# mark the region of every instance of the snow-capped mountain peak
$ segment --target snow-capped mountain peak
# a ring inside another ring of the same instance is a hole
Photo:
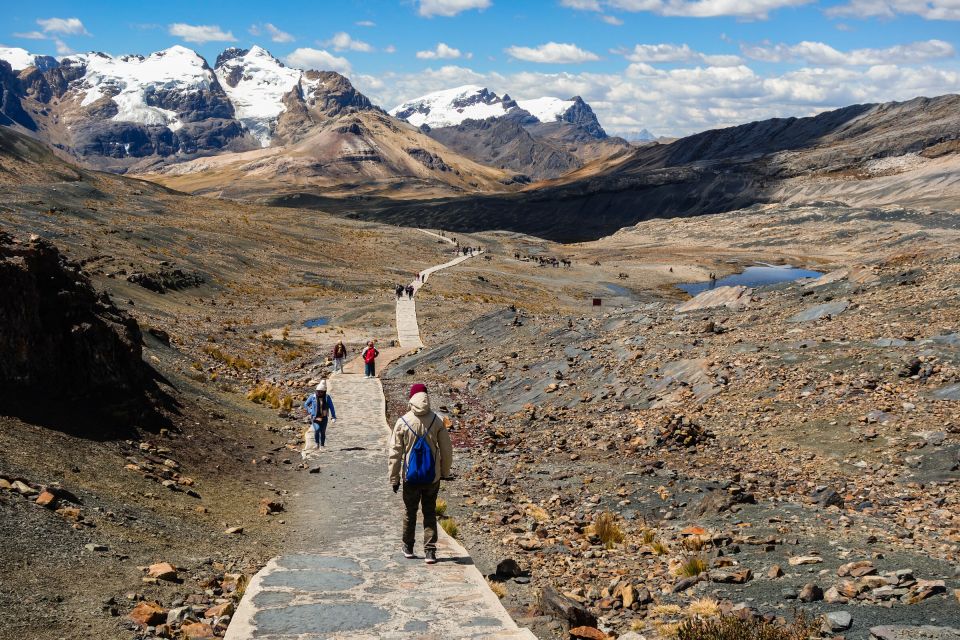
[[[389,113],[395,117],[405,120],[416,126],[427,125],[431,127],[455,126],[467,119],[482,120],[491,117],[499,117],[505,115],[508,110],[502,98],[495,93],[484,87],[473,85],[465,85],[428,94],[394,107]]]
[[[562,115],[568,111],[574,104],[574,100],[564,100],[557,98],[548,96],[529,100],[518,100],[517,103],[520,108],[528,112],[539,120],[544,123],[553,122],[561,119]]]
[[[215,72],[235,109],[235,116],[265,147],[270,144],[274,127],[281,113],[285,112],[284,97],[303,80],[303,72],[285,66],[265,49],[259,46],[253,46],[249,50],[229,49],[219,56]]]
[[[481,120],[493,117],[498,118],[508,115],[525,115],[528,123],[533,122],[548,123],[564,121],[581,126],[597,137],[602,138],[606,136],[589,106],[578,97],[565,100],[550,96],[514,101],[506,94],[500,96],[488,88],[474,85],[465,85],[428,94],[394,107],[389,113],[416,126],[426,125],[432,128],[456,126],[468,119]]]
[[[176,110],[155,106],[159,101],[157,95],[185,94],[209,91],[216,82],[212,71],[201,56],[191,49],[178,45],[148,55],[128,55],[115,57],[102,53],[95,53],[67,56],[61,60],[61,64],[76,64],[85,66],[85,73],[78,91],[83,94],[80,106],[88,106],[105,97],[110,97],[118,109],[111,119],[116,121],[133,122],[150,125],[167,125],[172,131],[180,128],[182,123]]]
[[[25,49],[13,47],[0,47],[0,59],[9,63],[14,71],[20,71],[32,66],[37,67],[40,71],[44,71],[57,65],[56,59],[50,56],[32,54]]]

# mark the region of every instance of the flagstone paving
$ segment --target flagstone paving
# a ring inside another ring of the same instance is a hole
[[[329,380],[329,391],[336,404],[338,420],[328,428],[326,450],[312,450],[312,436],[305,434],[304,461],[319,471],[310,475],[312,488],[305,512],[297,514],[306,538],[303,551],[273,558],[251,581],[226,633],[226,640],[341,639],[536,638],[528,630],[517,627],[461,545],[441,532],[437,565],[427,566],[421,557],[407,561],[400,550],[401,499],[391,491],[386,474],[386,448],[389,432],[380,380],[363,378],[357,359]],[[397,303],[398,332],[401,348],[381,350],[378,366],[423,345],[416,324],[415,300]],[[464,256],[425,271],[426,276],[469,259]]]

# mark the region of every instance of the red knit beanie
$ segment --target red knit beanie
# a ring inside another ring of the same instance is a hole
[[[427,394],[427,388],[424,384],[420,383],[416,383],[411,386],[409,393],[409,398],[411,398],[418,393],[422,392]]]

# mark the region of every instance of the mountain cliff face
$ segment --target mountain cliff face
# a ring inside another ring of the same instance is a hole
[[[69,152],[90,166],[116,171],[133,171],[199,156],[286,144],[302,139],[314,127],[344,113],[377,109],[342,76],[330,71],[303,71],[286,67],[261,47],[227,50],[220,54],[213,70],[199,54],[179,45],[147,56],[111,56],[101,53],[79,54],[57,59],[31,55],[21,49],[0,49],[0,112],[4,124],[15,124],[37,132],[43,139]]]

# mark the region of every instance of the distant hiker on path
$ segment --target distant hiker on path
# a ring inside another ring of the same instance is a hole
[[[402,298],[404,291],[404,287],[402,284],[398,284],[395,289],[396,296],[398,300]]]
[[[427,564],[434,564],[436,560],[436,548],[438,539],[436,505],[441,479],[449,479],[453,453],[451,440],[442,420],[431,408],[426,386],[418,383],[411,386],[409,394],[409,411],[397,421],[391,436],[388,465],[390,483],[395,494],[403,486],[402,494],[405,510],[402,525],[402,552],[407,559],[415,558],[414,549],[417,514],[418,509],[422,511],[423,517],[425,559]]]
[[[412,299],[414,294],[415,288],[411,285],[407,285],[405,290],[408,299]]]
[[[317,449],[325,448],[326,432],[329,417],[336,421],[336,413],[332,399],[326,392],[326,381],[321,381],[316,387],[315,393],[309,396],[303,405],[311,417],[311,424]]]
[[[333,370],[334,373],[343,373],[344,361],[347,352],[342,340],[340,340],[333,348],[332,353],[333,363],[334,361]]]
[[[361,354],[365,364],[365,378],[373,378],[376,376],[375,365],[375,359],[379,356],[379,352],[375,347],[373,342],[371,339]]]

